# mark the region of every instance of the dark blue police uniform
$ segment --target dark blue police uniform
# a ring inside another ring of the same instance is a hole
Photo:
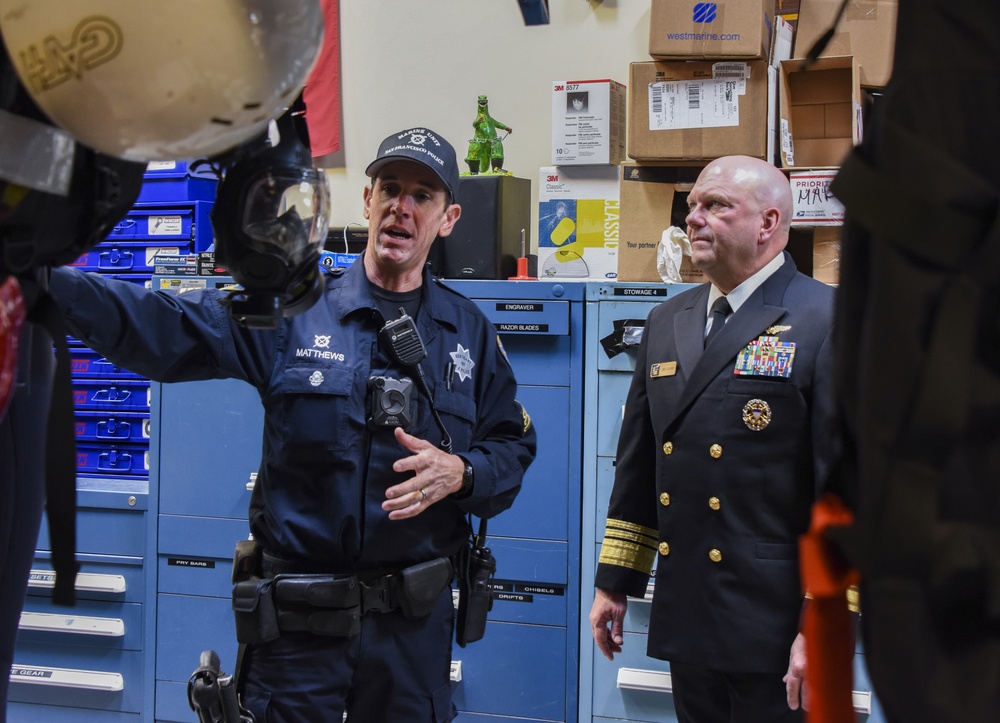
[[[367,423],[370,378],[412,376],[412,371],[396,366],[379,343],[378,333],[384,324],[360,259],[343,274],[326,274],[323,298],[301,315],[283,319],[276,330],[249,330],[231,320],[218,290],[197,290],[178,295],[146,291],[134,285],[70,269],[53,271],[52,290],[74,333],[114,362],[157,381],[170,382],[223,378],[240,378],[257,387],[265,412],[262,458],[250,505],[250,531],[282,572],[363,574],[395,570],[438,558],[452,558],[468,541],[467,513],[489,518],[511,506],[535,452],[535,431],[516,397],[516,381],[492,325],[471,301],[425,276],[416,323],[428,354],[421,365],[435,408],[453,442],[453,450],[473,464],[475,484],[467,499],[445,498],[411,519],[391,520],[381,506],[387,489],[410,476],[392,471],[392,462],[411,454],[397,443],[390,428],[371,428]],[[285,631],[277,640],[250,647],[244,668],[246,701],[261,721],[338,721],[345,707],[353,720],[450,720],[453,716],[449,676],[453,610],[450,588],[445,585],[430,616],[410,620],[398,610],[364,614],[360,634],[344,637]],[[426,396],[413,392],[409,433],[435,443],[443,438]],[[280,699],[280,713],[267,712],[268,698]]]

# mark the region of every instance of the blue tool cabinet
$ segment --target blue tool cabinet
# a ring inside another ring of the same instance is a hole
[[[618,282],[612,283],[587,283],[585,319],[585,397],[588,401],[584,415],[581,582],[580,675],[580,721],[602,722],[669,723],[676,721],[670,691],[668,663],[645,656],[652,585],[644,599],[630,599],[624,625],[625,640],[622,652],[611,663],[596,649],[587,620],[593,600],[593,580],[605,528],[607,508],[614,479],[615,456],[625,402],[635,364],[637,344],[610,358],[600,343],[624,320],[644,321],[654,306],[692,286]],[[854,700],[858,723],[881,723],[883,717],[871,689],[860,648],[855,657]]]

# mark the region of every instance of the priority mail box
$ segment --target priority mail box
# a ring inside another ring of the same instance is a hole
[[[846,7],[844,15],[820,56],[854,56],[859,67],[861,87],[880,88],[887,85],[892,72],[898,0],[852,0]],[[794,57],[803,59],[818,39],[832,26],[842,2],[838,0],[800,0],[800,4],[795,36]]]
[[[802,170],[839,167],[844,157],[861,138],[862,130],[861,92],[857,64],[852,56],[820,57],[807,68],[804,58],[781,61],[779,100],[780,161],[782,168]]]
[[[626,101],[626,87],[620,83],[609,79],[557,81],[553,83],[552,100],[552,164],[561,166],[572,165],[618,164],[625,159]]]
[[[789,180],[792,192],[793,210],[791,222],[793,226],[839,226],[844,222],[845,208],[830,191],[830,185],[837,172],[836,170],[816,170],[814,171],[794,171],[789,173]]]
[[[539,169],[538,198],[538,278],[574,280],[612,280],[617,279],[620,217],[619,202],[619,166],[572,166],[558,167],[546,166]]]
[[[631,63],[628,92],[629,104],[628,156],[634,160],[655,162],[712,159],[731,154],[741,154],[765,159],[767,150],[768,73],[766,60],[714,62],[702,61],[652,61]]]
[[[634,163],[622,163],[619,188],[621,216],[618,268],[618,281],[663,281],[657,269],[657,249],[665,230],[672,226],[686,229],[687,197],[705,164],[657,165]],[[685,255],[680,270],[682,282],[699,283],[706,280],[703,273],[691,265],[690,258]]]
[[[649,55],[655,59],[766,59],[769,53],[775,7],[775,0],[727,0],[723,2],[701,2],[693,0],[652,0],[650,12]]]

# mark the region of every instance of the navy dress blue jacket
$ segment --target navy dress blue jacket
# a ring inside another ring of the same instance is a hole
[[[811,506],[827,477],[836,446],[830,432],[833,289],[798,272],[787,252],[782,266],[748,297],[704,351],[708,283],[678,295],[653,308],[646,323],[623,419],[607,525],[596,576],[597,587],[642,598],[652,570],[656,569],[648,642],[649,656],[730,672],[785,672],[802,605],[797,544],[809,523]],[[735,374],[742,351],[754,342],[768,339],[795,350],[789,375],[768,376],[752,364],[746,366],[751,373]]]
[[[249,510],[251,533],[269,550],[327,573],[394,567],[454,554],[468,539],[467,513],[489,518],[511,506],[535,452],[536,438],[530,419],[516,398],[516,381],[493,326],[471,301],[425,276],[417,325],[428,353],[421,365],[437,410],[453,441],[453,451],[467,458],[475,469],[475,485],[470,498],[441,500],[413,519],[391,520],[381,507],[386,489],[406,478],[392,470],[392,462],[411,453],[396,442],[390,428],[369,429],[366,423],[370,376],[412,377],[412,370],[395,367],[377,341],[382,324],[361,259],[343,274],[324,274],[325,289],[321,300],[302,314],[282,320],[276,330],[248,330],[235,323],[220,300],[226,293],[211,289],[183,293],[151,292],[132,284],[66,268],[54,270],[50,287],[76,336],[117,364],[162,383],[234,377],[256,387],[265,411],[260,467]],[[437,444],[443,438],[426,398],[414,390],[410,433]]]

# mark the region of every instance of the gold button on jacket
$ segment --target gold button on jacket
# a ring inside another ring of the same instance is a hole
[[[665,455],[671,455],[673,451],[673,446],[672,442],[668,441],[663,444],[662,448]]]
[[[660,554],[665,556],[669,554],[670,550],[669,544],[665,542],[661,542],[658,549]]]
[[[712,457],[716,459],[720,458],[722,455],[722,446],[718,444],[714,444],[710,446],[709,452]]]
[[[659,499],[660,503],[664,506],[669,506],[671,501],[668,493],[665,492],[660,494]]]
[[[712,561],[717,563],[722,560],[722,553],[717,549],[713,549],[709,552],[709,556]]]
[[[709,507],[713,510],[719,510],[721,507],[721,503],[718,497],[711,497],[709,500]]]

